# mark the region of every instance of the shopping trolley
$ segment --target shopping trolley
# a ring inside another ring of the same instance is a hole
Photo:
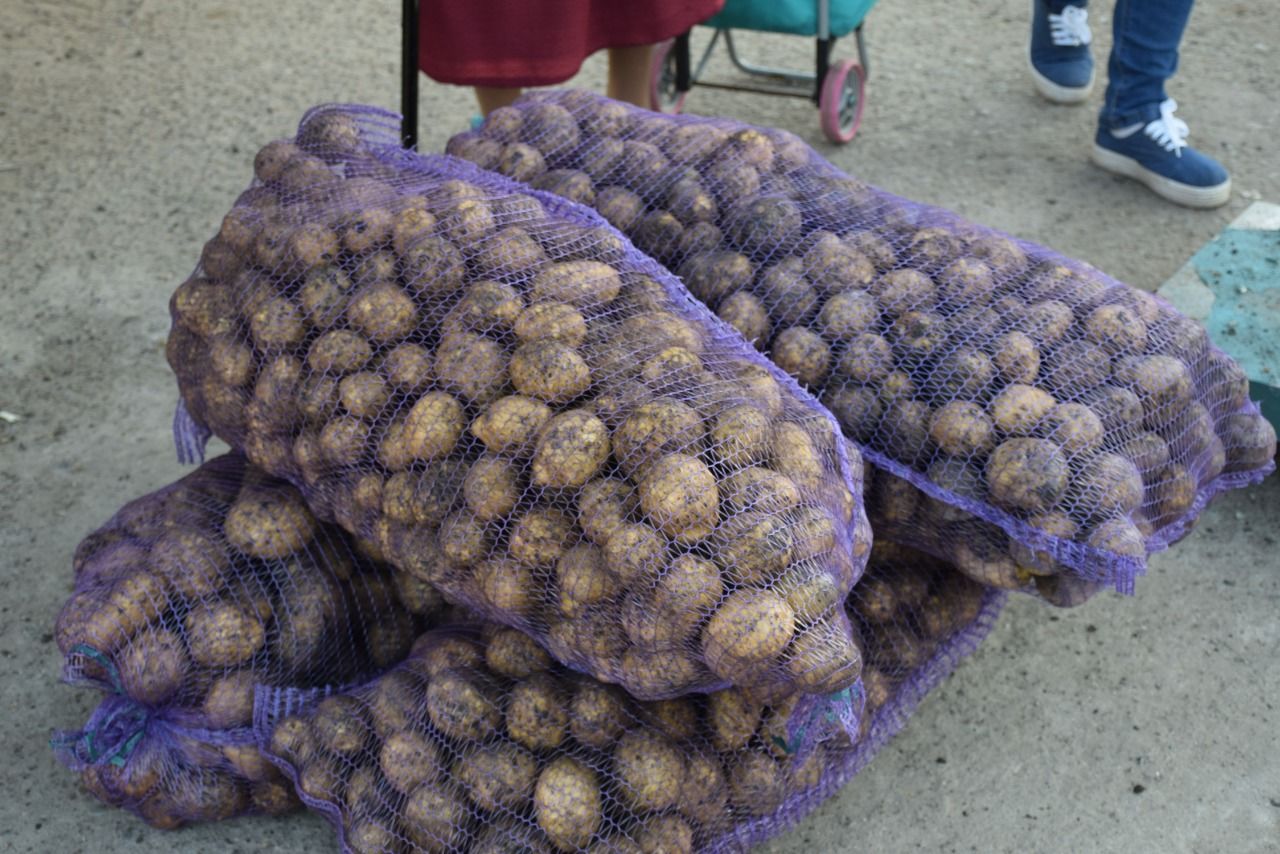
[[[818,107],[822,131],[833,143],[848,143],[855,135],[862,119],[868,66],[862,23],[876,0],[727,0],[721,12],[701,25],[714,30],[696,65],[691,62],[690,33],[684,33],[656,49],[651,68],[651,96],[656,109],[679,113],[689,92],[693,86],[809,98]],[[734,40],[733,30],[749,30],[814,37],[816,41],[815,72],[760,66],[741,58]],[[763,84],[704,79],[703,74],[713,51],[723,41],[732,64],[746,75],[768,81]],[[844,59],[832,63],[832,49],[837,39],[854,33],[858,60]]]

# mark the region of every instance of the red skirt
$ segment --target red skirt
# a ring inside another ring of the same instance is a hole
[[[654,44],[675,36],[718,12],[725,0],[557,0],[550,2],[523,0],[420,0],[419,54],[421,70],[434,81],[471,86],[514,87],[549,85],[563,82],[576,74],[585,58],[603,48]]]

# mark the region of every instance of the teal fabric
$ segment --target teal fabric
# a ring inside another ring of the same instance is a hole
[[[817,34],[817,0],[726,0],[722,11],[704,23],[706,26],[728,29],[742,29],[810,36]],[[876,0],[830,0],[830,32],[833,37],[842,37],[857,27],[874,4]]]
[[[1215,295],[1213,306],[1205,324],[1213,343],[1239,362],[1251,382],[1250,393],[1261,405],[1264,416],[1280,431],[1280,231],[1228,229],[1198,251],[1192,260],[1196,270]]]

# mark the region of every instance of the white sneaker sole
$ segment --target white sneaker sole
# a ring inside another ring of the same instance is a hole
[[[1055,83],[1040,73],[1033,64],[1028,53],[1028,64],[1036,90],[1042,97],[1051,102],[1065,105],[1081,103],[1087,99],[1092,91],[1096,75],[1096,67],[1093,71],[1087,84],[1081,87],[1066,87]]]
[[[1092,162],[1103,169],[1141,182],[1158,195],[1168,200],[1187,207],[1205,209],[1218,207],[1229,201],[1231,193],[1231,178],[1218,185],[1206,187],[1196,187],[1180,183],[1149,170],[1132,158],[1117,153],[1095,143],[1091,155]]]

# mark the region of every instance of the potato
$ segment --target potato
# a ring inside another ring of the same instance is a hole
[[[801,500],[800,491],[791,479],[771,469],[758,466],[751,466],[739,470],[722,479],[721,488],[725,505],[733,512],[748,511],[775,514],[797,507]]]
[[[819,387],[830,371],[832,362],[831,347],[818,335],[804,327],[790,327],[778,333],[770,347],[770,358],[783,370],[794,377],[803,385],[810,387]]]
[[[1110,358],[1102,347],[1086,341],[1067,341],[1052,351],[1042,367],[1041,382],[1060,396],[1079,397],[1107,382],[1111,374]]]
[[[749,584],[764,581],[784,569],[793,558],[795,542],[788,519],[779,513],[748,511],[739,514],[728,520],[717,533],[715,538],[716,558],[723,569],[727,580],[736,583]]]
[[[835,362],[835,373],[861,383],[874,383],[884,381],[889,375],[894,363],[892,347],[886,339],[879,335],[868,333],[862,333],[849,340]]]
[[[530,566],[553,566],[567,548],[573,544],[574,528],[572,520],[559,510],[548,506],[535,506],[516,519],[510,531],[508,545],[510,553],[520,563]]]
[[[703,173],[704,182],[715,194],[720,202],[724,204],[755,195],[761,189],[760,171],[753,165],[735,161],[726,157],[715,157],[708,162]]]
[[[817,318],[817,324],[823,335],[830,341],[837,343],[865,333],[874,332],[880,319],[879,309],[875,300],[870,294],[862,290],[852,289],[838,292],[831,296],[824,304]]]
[[[714,304],[739,291],[751,281],[753,270],[750,261],[745,255],[733,251],[716,250],[688,257],[675,271],[680,279],[694,296],[705,303]]]
[[[722,225],[729,240],[746,252],[770,252],[776,247],[788,247],[798,237],[803,224],[803,216],[798,205],[789,198],[769,195],[741,198],[730,205],[723,218]]]
[[[383,282],[372,284],[361,289],[353,296],[346,310],[346,318],[349,325],[372,341],[380,344],[397,342],[409,335],[419,326],[420,318],[415,303],[405,291],[393,284]]]
[[[742,588],[729,595],[704,628],[702,638],[704,660],[716,675],[734,682],[740,681],[741,677],[769,666],[789,643],[795,631],[795,613],[781,596],[767,590]]]
[[[676,802],[685,769],[681,752],[674,742],[654,732],[641,729],[634,729],[621,736],[613,752],[612,772],[617,781],[619,797],[630,807],[638,812],[658,811],[672,807]]]
[[[752,699],[739,689],[730,688],[708,694],[706,707],[707,725],[711,742],[717,751],[724,753],[738,750],[746,746],[759,728],[764,710],[763,704]]]
[[[479,438],[491,452],[521,456],[533,450],[537,436],[552,414],[550,409],[541,401],[518,395],[510,395],[494,401],[471,423],[471,432]]]
[[[358,418],[371,420],[377,417],[390,398],[390,390],[383,378],[376,373],[369,371],[361,371],[344,377],[339,383],[338,392],[341,403],[348,413]]]
[[[498,399],[507,383],[507,359],[501,345],[491,339],[469,332],[455,332],[446,335],[441,341],[436,351],[433,369],[436,377],[450,390],[466,401],[482,404]]]
[[[223,600],[210,600],[191,610],[186,616],[185,627],[190,656],[196,664],[207,667],[234,667],[246,663],[264,647],[266,636],[265,627],[260,619],[239,603]]]
[[[865,286],[871,282],[875,272],[872,262],[855,247],[842,241],[832,232],[815,231],[808,237],[808,247],[802,255],[806,277],[822,292],[832,292]]]
[[[395,436],[389,427],[384,438],[384,445],[379,454],[388,454],[388,458],[401,456],[410,460],[429,461],[438,459],[452,453],[465,426],[465,412],[458,400],[448,393],[440,391],[431,391],[420,396],[410,409],[403,422],[402,432]],[[398,446],[393,454],[386,444],[393,440]]]
[[[410,795],[419,785],[437,780],[443,769],[442,758],[438,747],[424,736],[413,731],[400,731],[388,735],[383,742],[378,755],[378,762],[384,779],[397,791],[404,795]]]
[[[357,260],[351,273],[353,280],[363,285],[370,285],[378,283],[391,283],[395,281],[397,276],[398,261],[396,256],[389,251],[379,250],[363,256]]]
[[[347,817],[343,837],[345,844],[356,854],[383,854],[383,852],[398,852],[402,850],[399,833],[396,829],[396,823],[393,818],[375,815],[353,815]]]
[[[1124,353],[1129,354],[1142,352],[1146,346],[1148,338],[1147,325],[1137,312],[1127,306],[1116,304],[1108,304],[1095,309],[1084,319],[1084,331],[1088,339],[1100,345],[1111,354]]]
[[[992,499],[1004,508],[1041,512],[1052,508],[1067,490],[1070,474],[1066,462],[1057,444],[1040,439],[1016,438],[1005,441],[993,451],[986,466],[986,478]]]
[[[394,521],[410,524],[437,525],[458,506],[459,490],[465,483],[466,465],[455,460],[446,460],[426,465],[420,472],[397,472],[385,482],[378,500],[381,512]]]
[[[1233,413],[1225,416],[1219,423],[1219,429],[1226,452],[1225,472],[1239,472],[1262,468],[1276,456],[1276,431],[1269,421],[1251,413]]]
[[[576,350],[557,341],[551,340],[522,345],[511,358],[509,369],[512,382],[519,393],[551,403],[566,403],[583,394],[591,384],[591,373],[589,367]]]
[[[358,371],[368,363],[372,356],[372,350],[367,340],[352,331],[343,329],[334,329],[322,334],[312,342],[306,357],[307,364],[312,370],[340,375]]]
[[[734,805],[748,815],[762,816],[771,814],[780,806],[786,795],[787,783],[785,771],[769,754],[758,749],[750,749],[739,754],[727,772],[731,799]]]
[[[344,785],[343,777],[344,763],[316,752],[305,761],[298,770],[296,786],[300,795],[319,801],[334,803],[340,802],[342,792]]]
[[[506,677],[519,679],[548,670],[551,666],[551,659],[543,649],[527,635],[516,629],[503,628],[496,631],[486,644],[485,659],[489,669],[493,672]]]
[[[1033,340],[1023,332],[1013,331],[998,336],[989,344],[992,361],[1000,377],[1007,382],[1012,383],[1028,384],[1035,381],[1039,375],[1041,360],[1040,352]]]
[[[335,756],[351,758],[359,754],[367,745],[370,735],[370,727],[364,716],[361,703],[352,697],[341,695],[333,695],[321,700],[312,713],[310,722],[317,744]]]
[[[510,284],[490,280],[482,280],[471,283],[461,299],[450,309],[443,323],[445,337],[455,333],[472,333],[497,337],[510,330],[525,307],[523,298]]]
[[[449,515],[442,521],[439,531],[439,542],[445,558],[455,565],[462,566],[469,566],[476,563],[486,556],[492,548],[493,535],[483,522],[468,511],[464,510]]]
[[[860,675],[862,664],[859,651],[842,620],[819,619],[798,633],[785,659],[790,684],[801,690],[816,694],[831,694],[844,689],[855,683]]]
[[[483,560],[475,567],[474,575],[486,602],[495,609],[506,614],[525,615],[532,611],[536,603],[535,581],[531,567],[509,560]]]
[[[357,418],[346,416],[338,416],[326,423],[320,432],[317,441],[318,447],[324,459],[338,465],[351,465],[358,461],[363,455],[370,438],[370,429],[367,423]],[[256,463],[263,465],[262,459],[255,459],[251,454],[250,458]],[[263,466],[269,470],[274,471],[271,466]]]
[[[609,433],[605,424],[585,409],[575,409],[554,416],[542,428],[535,447],[532,465],[532,481],[535,485],[554,488],[580,487],[596,476],[610,455]]]
[[[891,317],[896,317],[909,311],[926,311],[934,306],[938,300],[937,288],[931,278],[921,270],[909,268],[903,268],[883,274],[873,285],[873,291],[882,310]]]
[[[584,485],[578,496],[578,522],[584,532],[598,545],[604,545],[613,534],[638,509],[638,500],[632,485],[615,478],[595,479]]]
[[[613,581],[608,572],[602,552],[598,546],[587,544],[579,544],[565,551],[558,561],[556,568],[559,610],[564,617],[572,618],[581,614],[584,610],[605,600],[613,593]]]
[[[939,399],[954,400],[975,400],[983,398],[995,377],[996,371],[992,360],[982,351],[962,347],[943,356],[928,378],[929,387],[936,389]]]
[[[612,302],[618,295],[621,289],[621,281],[616,270],[606,264],[596,261],[579,260],[555,263],[544,268],[533,280],[529,288],[532,302],[557,302],[566,303],[580,309],[598,307]]]
[[[718,519],[719,496],[715,478],[708,467],[697,458],[686,454],[674,453],[661,457],[646,469],[638,484],[641,509],[658,529],[678,542],[691,543],[707,537],[715,527]]]
[[[492,688],[479,674],[460,669],[445,669],[435,674],[426,689],[426,710],[432,724],[444,735],[459,742],[480,742],[499,732],[502,726],[502,712]]]
[[[252,314],[250,321],[250,331],[256,348],[263,352],[290,348],[302,342],[306,332],[306,327],[301,309],[293,302],[283,297],[276,297],[269,300]]]
[[[649,818],[633,833],[641,854],[691,854],[694,850],[694,829],[684,820],[677,816],[668,814]]]
[[[484,656],[483,651],[471,638],[446,635],[442,637],[425,635],[420,640],[423,645],[423,649],[415,649],[413,660],[419,671],[432,680],[448,669],[473,669],[481,667]]]
[[[707,671],[682,649],[669,649],[658,651],[650,651],[634,646],[623,652],[617,673],[619,681],[627,685],[637,698],[653,699],[688,693],[695,684],[707,679]]]
[[[613,745],[632,720],[628,707],[627,696],[617,687],[585,679],[576,681],[569,704],[569,732],[572,738],[584,746],[600,749]]]
[[[256,675],[250,671],[241,671],[226,674],[213,680],[201,705],[204,725],[216,729],[229,729],[240,726],[247,726],[252,722],[254,686],[256,682]]]
[[[249,789],[249,810],[254,813],[270,816],[281,816],[302,808],[302,804],[289,781],[276,779],[253,782]]]
[[[1051,347],[1061,341],[1072,328],[1074,317],[1070,306],[1058,300],[1044,300],[1038,302],[1034,302],[1019,310],[1011,320],[1014,328],[1029,335],[1041,347]]]
[[[419,849],[440,854],[458,850],[467,841],[472,815],[465,796],[452,782],[433,782],[424,784],[416,789],[404,803],[401,815],[400,826],[410,842]]]
[[[1072,479],[1073,510],[1080,518],[1087,518],[1092,515],[1106,516],[1130,513],[1141,506],[1144,492],[1142,477],[1135,465],[1124,457],[1116,454],[1104,453],[1095,457],[1084,465],[1078,476]]]
[[[521,493],[518,472],[508,460],[495,456],[486,455],[477,460],[469,469],[463,484],[463,491],[467,505],[477,518],[483,521],[493,521],[504,517],[514,509]]]
[[[716,312],[720,318],[735,328],[754,347],[763,348],[771,336],[772,327],[769,314],[765,305],[757,296],[746,291],[739,291],[724,298],[717,307]]]
[[[1152,512],[1154,524],[1159,527],[1169,524],[1180,518],[1191,509],[1197,497],[1198,483],[1193,474],[1184,466],[1177,464],[1171,464],[1151,473],[1147,504]]]
[[[616,228],[628,234],[645,211],[644,201],[636,194],[624,187],[614,185],[603,188],[596,193],[595,207],[598,213]]]
[[[1047,392],[1031,386],[1016,383],[1008,386],[993,398],[988,408],[991,420],[997,430],[1007,436],[1029,436],[1034,434],[1041,423],[1058,404],[1054,397]]]
[[[379,368],[389,384],[396,392],[411,393],[420,391],[431,382],[433,357],[430,351],[420,345],[411,343],[402,343],[391,349],[382,359]]]
[[[1175,357],[1167,355],[1154,355],[1141,357],[1132,357],[1118,360],[1114,372],[1117,383],[1132,390],[1140,400],[1149,417],[1172,409],[1175,405],[1188,400],[1192,387],[1191,375],[1186,365]]]
[[[148,628],[135,635],[125,647],[116,654],[115,663],[123,691],[130,698],[147,705],[158,705],[180,691],[187,680],[190,666],[182,640],[175,632],[166,629]]]
[[[513,684],[507,699],[506,724],[508,735],[517,742],[532,750],[552,749],[560,745],[566,736],[568,725],[567,703],[556,678],[546,673],[537,673]]]
[[[667,453],[696,451],[701,442],[705,428],[702,419],[694,409],[679,401],[668,398],[658,398],[653,401],[636,406],[613,434],[613,454],[625,471],[633,473]]]
[[[1099,448],[1104,438],[1104,427],[1102,421],[1087,405],[1075,403],[1063,403],[1055,406],[1045,415],[1041,425],[1042,435],[1058,444],[1069,458]]]
[[[514,322],[514,330],[517,337],[524,343],[531,343],[545,340],[556,341],[573,348],[581,346],[587,338],[587,328],[584,316],[572,305],[562,302],[545,302],[533,304],[519,313]]]
[[[566,851],[580,849],[588,843],[599,828],[603,817],[601,788],[595,772],[578,760],[568,756],[561,756],[553,761],[539,774],[534,793],[534,812],[538,825],[557,848]]]
[[[253,164],[255,177],[264,183],[271,183],[279,179],[287,163],[302,152],[293,142],[286,140],[278,140],[269,143],[256,153]]]
[[[642,576],[656,574],[667,559],[667,540],[650,525],[641,522],[620,524],[602,547],[606,566],[622,585],[627,586]]]
[[[930,436],[934,443],[947,453],[960,457],[966,457],[982,454],[990,450],[993,444],[994,428],[992,421],[979,405],[965,401],[954,401],[944,405],[934,412],[930,425]]]
[[[1123,518],[1114,518],[1101,523],[1091,530],[1086,540],[1087,545],[1107,553],[1140,560],[1146,557],[1146,549],[1144,537],[1132,522]]]
[[[392,671],[377,679],[365,696],[366,710],[374,730],[380,739],[385,739],[395,732],[412,728],[420,724],[423,693],[416,678],[407,671]]]
[[[538,762],[534,755],[523,748],[509,743],[499,743],[463,753],[454,767],[454,776],[461,784],[472,801],[479,807],[490,812],[520,811],[530,802],[538,776]]]
[[[153,542],[146,560],[152,571],[162,578],[175,593],[187,598],[198,598],[216,593],[226,582],[226,577],[230,570],[230,560],[224,545],[218,540],[195,528],[174,527],[165,531]],[[106,562],[96,562],[98,569],[105,568]],[[116,560],[122,556],[117,549]]]

